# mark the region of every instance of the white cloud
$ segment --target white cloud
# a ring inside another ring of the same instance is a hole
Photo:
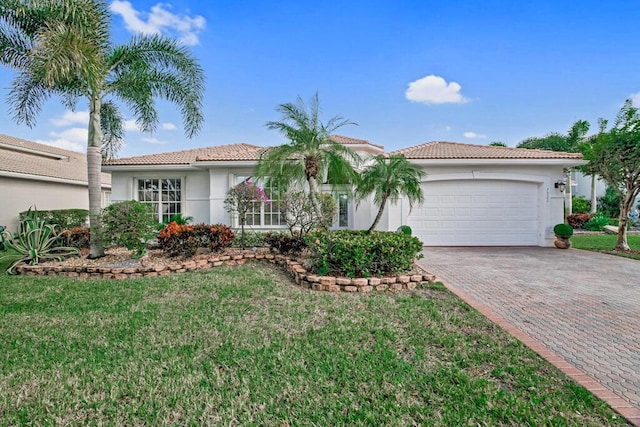
[[[450,131],[452,130],[452,127],[448,125],[446,126],[445,127],[445,131],[449,132]]]
[[[36,142],[68,150],[79,152],[85,152],[88,138],[88,132],[86,128],[70,128],[60,132],[51,131],[49,134],[53,139],[45,140],[37,140]]]
[[[161,124],[161,128],[164,130],[173,130],[177,129],[177,126],[174,124],[170,122],[166,122]]]
[[[460,84],[453,82],[447,83],[445,79],[439,76],[433,75],[429,75],[425,77],[409,83],[408,88],[405,93],[406,98],[411,101],[429,104],[462,103],[468,102],[468,99],[463,96],[460,92],[461,88]]]
[[[132,119],[130,120],[124,120],[122,124],[124,130],[128,132],[141,132],[141,128],[137,125],[136,120]]]
[[[471,131],[466,131],[468,132],[464,132],[463,135],[465,138],[472,139],[483,139],[487,137],[487,136],[483,134],[479,134],[475,132]]]
[[[58,127],[62,127],[71,125],[76,124],[83,124],[88,126],[89,120],[89,111],[79,111],[75,112],[71,111],[65,111],[62,115],[54,118],[50,119],[50,121],[54,126]]]
[[[631,99],[633,104],[636,108],[640,108],[640,92],[636,92],[638,93],[632,94],[630,95],[630,99]]]
[[[167,144],[167,142],[159,140],[156,138],[148,137],[144,137],[140,139],[146,143],[157,145],[162,145]]]
[[[133,33],[156,34],[162,34],[177,38],[186,45],[190,46],[199,44],[198,33],[204,29],[206,25],[206,20],[200,15],[191,16],[175,14],[168,10],[173,6],[166,3],[159,3],[151,7],[151,12],[146,12],[135,10],[129,1],[114,0],[109,7],[113,13],[121,15],[125,23],[126,29]]]

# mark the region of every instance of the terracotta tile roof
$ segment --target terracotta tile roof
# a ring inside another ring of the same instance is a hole
[[[174,152],[161,153],[109,160],[104,163],[106,165],[188,165],[197,161],[211,161],[258,160],[261,152],[268,148],[242,143],[238,143],[219,146],[207,147],[193,149]]]
[[[377,148],[384,151],[384,147],[381,145],[374,144],[367,140],[359,139],[338,135],[331,135],[331,139],[336,142],[345,145],[369,145]]]
[[[154,154],[123,158],[106,161],[104,164],[108,166],[117,166],[124,165],[128,166],[151,165],[188,165],[196,162],[231,161],[255,161],[259,160],[261,155],[272,147],[265,147],[242,143],[232,144],[217,146],[199,148],[181,151]],[[332,139],[340,144],[349,145],[366,145],[374,147],[380,151],[384,147],[373,144],[366,140],[358,139],[337,135],[332,135]]]
[[[449,142],[430,142],[427,143],[403,149],[392,152],[391,154],[404,154],[407,159],[583,159],[582,153],[575,153],[557,152],[546,150],[539,150],[519,148],[468,144]]]
[[[6,135],[0,134],[0,171],[42,177],[43,179],[52,178],[76,181],[83,183],[87,183],[87,163],[85,154],[58,148]],[[111,175],[103,172],[102,177],[103,185],[111,185]]]

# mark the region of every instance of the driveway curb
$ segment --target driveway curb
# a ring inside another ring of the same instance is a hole
[[[634,426],[640,427],[640,410],[623,398],[601,384],[596,380],[571,364],[554,352],[550,350],[543,344],[518,328],[499,315],[494,312],[487,306],[479,302],[463,291],[440,277],[436,277],[436,281],[442,282],[449,290],[493,322],[498,325],[560,370],[600,399],[604,401]]]

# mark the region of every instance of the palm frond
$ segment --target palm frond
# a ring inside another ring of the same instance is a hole
[[[183,117],[183,124],[188,137],[192,137],[200,130],[203,121],[202,108],[204,81],[204,73],[198,62],[188,50],[173,40],[158,35],[137,37],[127,44],[116,48],[110,53],[107,63],[111,73],[107,89],[126,102],[133,111],[139,123],[144,130],[154,130],[158,120],[156,113],[149,111],[156,109],[152,99],[156,97],[165,99],[179,106]]]
[[[35,126],[38,114],[39,114],[45,101],[52,95],[51,91],[41,83],[32,77],[28,71],[20,71],[14,81],[8,96],[8,101],[13,118],[18,124],[24,123],[29,127]]]
[[[102,154],[104,160],[112,159],[116,157],[124,142],[124,132],[123,123],[124,119],[118,107],[111,101],[102,102],[100,115],[101,119],[102,141]]]

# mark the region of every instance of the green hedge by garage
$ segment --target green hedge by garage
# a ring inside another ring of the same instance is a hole
[[[64,230],[85,225],[88,221],[89,211],[85,209],[60,209],[58,210],[37,210],[37,214],[39,218],[44,219],[46,224],[59,226],[59,230]],[[34,210],[21,212],[19,214],[20,221],[23,221],[29,214],[34,212]]]

